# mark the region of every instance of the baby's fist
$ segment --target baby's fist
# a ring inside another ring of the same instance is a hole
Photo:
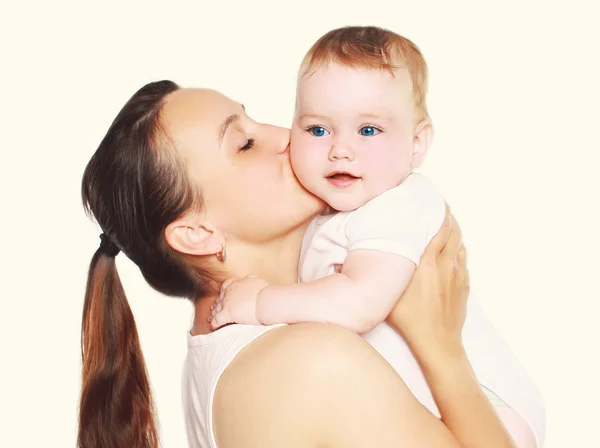
[[[222,285],[220,294],[212,309],[212,318],[211,322],[214,329],[230,323],[249,324],[259,325],[262,323],[257,319],[256,304],[259,292],[267,286],[267,282],[256,276],[251,275],[239,280],[230,279],[226,280]]]

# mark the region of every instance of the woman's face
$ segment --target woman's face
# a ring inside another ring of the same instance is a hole
[[[168,96],[162,112],[162,119],[178,151],[182,154],[191,180],[198,185],[204,201],[204,218],[218,229],[226,238],[250,242],[263,242],[271,240],[296,228],[309,220],[322,209],[323,203],[303,188],[292,171],[289,159],[290,130],[258,123],[247,116],[242,105],[215,91],[204,89],[181,89]]]

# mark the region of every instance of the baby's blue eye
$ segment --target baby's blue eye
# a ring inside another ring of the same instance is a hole
[[[318,126],[316,126],[311,128],[310,127],[309,131],[313,136],[317,137],[321,137],[330,133],[322,127]]]
[[[360,134],[363,136],[371,136],[376,135],[379,131],[379,130],[372,126],[365,126],[360,129]]]

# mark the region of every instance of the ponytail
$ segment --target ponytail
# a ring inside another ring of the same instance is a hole
[[[147,371],[139,342],[135,321],[116,268],[115,257],[100,249],[95,254],[90,264],[83,311],[81,340],[82,348],[82,383],[77,448],[157,448],[159,444]]]
[[[138,338],[135,322],[116,269],[115,258],[120,249],[138,268],[151,287],[166,295],[192,298],[203,297],[209,291],[210,277],[192,258],[175,252],[165,241],[165,230],[171,223],[192,210],[199,210],[203,202],[197,184],[189,181],[183,160],[161,119],[162,107],[169,95],[180,88],[175,83],[166,80],[147,84],[136,92],[120,110],[85,169],[81,183],[82,203],[88,216],[93,217],[102,231],[100,249],[95,253],[90,265],[83,313],[81,337],[83,368],[77,447],[82,448],[157,448],[159,444],[147,372]]]

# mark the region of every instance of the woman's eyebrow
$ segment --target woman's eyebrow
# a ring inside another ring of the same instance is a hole
[[[240,119],[240,116],[237,114],[233,114],[229,116],[228,116],[221,125],[219,129],[218,143],[220,148],[222,141],[227,130],[231,124]]]

